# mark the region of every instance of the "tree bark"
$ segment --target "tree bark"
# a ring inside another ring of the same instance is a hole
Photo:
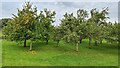
[[[79,51],[78,47],[78,43],[76,43],[76,51],[78,52]]]
[[[31,51],[32,49],[32,41],[31,39],[30,48],[29,50]]]

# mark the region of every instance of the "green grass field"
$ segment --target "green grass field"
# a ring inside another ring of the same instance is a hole
[[[0,39],[0,68],[2,65],[2,41]]]
[[[29,46],[27,46],[25,49],[22,45],[24,44],[18,44],[15,42],[13,42],[4,40],[2,41],[3,45],[2,43],[3,60],[2,65],[5,66],[118,66],[118,46],[116,45],[112,45],[104,43],[101,45],[97,46],[93,46],[92,49],[87,48],[88,44],[88,40],[83,40],[83,42],[80,46],[79,44],[79,52],[76,52],[75,49],[75,45],[69,44],[67,44],[62,41],[60,42],[60,46],[58,47],[56,47],[56,43],[52,41],[51,40],[47,46],[44,42],[38,41],[33,43],[33,50],[31,51],[29,51]],[[27,44],[28,45],[29,45],[29,40]]]

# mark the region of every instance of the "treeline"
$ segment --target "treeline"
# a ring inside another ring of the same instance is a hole
[[[118,43],[118,24],[117,22],[113,23],[111,22],[107,22],[107,19],[109,19],[108,15],[109,13],[109,9],[107,8],[103,8],[101,11],[96,9],[96,8],[93,9],[89,12],[83,9],[81,9],[77,10],[76,15],[78,16],[73,16],[76,14],[71,13],[67,13],[67,12],[63,15],[64,17],[65,18],[61,19],[61,24],[58,26],[57,27],[52,25],[55,21],[55,15],[56,15],[55,11],[51,11],[47,9],[45,9],[41,11],[37,10],[37,7],[32,7],[32,6],[29,1],[24,5],[23,9],[17,9],[18,11],[17,15],[14,15],[13,13],[13,17],[11,19],[7,20],[7,23],[4,23],[3,29],[3,33],[6,39],[14,41],[23,41],[24,39],[24,47],[26,47],[26,42],[27,40],[31,40],[30,49],[31,51],[32,43],[33,41],[37,40],[41,40],[46,41],[46,43],[47,45],[50,39],[56,41],[58,47],[60,41],[63,40],[68,43],[74,43],[76,46],[76,51],[78,51],[78,47],[80,43],[81,44],[83,39],[89,39],[89,48],[91,48],[92,39],[93,40],[95,41],[95,45],[102,44],[102,41],[105,39],[111,43]],[[39,12],[41,13],[38,13]]]

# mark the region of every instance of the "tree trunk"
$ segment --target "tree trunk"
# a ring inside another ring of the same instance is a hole
[[[32,41],[31,39],[30,48],[29,50],[31,51],[32,49]]]
[[[101,38],[100,43],[101,45],[103,40]]]
[[[45,37],[46,44],[48,44],[48,38],[49,36],[46,32]]]
[[[89,36],[89,49],[91,49],[91,38]]]
[[[95,42],[95,46],[98,46],[98,42],[96,40]]]
[[[27,39],[25,37],[24,42],[24,47],[26,47],[26,41]]]
[[[59,46],[59,40],[57,40],[57,46]]]
[[[46,44],[48,44],[48,39],[46,39]]]
[[[82,39],[80,39],[80,43],[82,43]]]
[[[82,35],[80,35],[80,43],[82,43]]]
[[[78,52],[79,51],[78,47],[78,43],[76,43],[76,51]]]

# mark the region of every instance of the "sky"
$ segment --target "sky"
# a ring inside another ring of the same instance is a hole
[[[102,8],[107,7],[109,8],[109,15],[107,15],[111,18],[107,21],[115,22],[113,21],[118,21],[118,4],[117,0],[114,0],[114,2],[110,2],[113,0],[107,1],[105,1],[105,2],[101,0],[101,2],[99,2],[95,0],[92,0],[97,2],[91,2],[87,1],[85,2],[81,0],[82,1],[76,2],[78,0],[71,2],[73,1],[61,1],[63,0],[59,1],[60,0],[56,1],[52,0],[49,2],[50,1],[46,2],[43,2],[45,1],[39,2],[34,0],[34,2],[32,2],[34,7],[35,5],[38,9],[39,10],[44,10],[42,9],[46,8],[52,11],[56,11],[55,22],[56,23],[52,23],[56,26],[57,26],[61,23],[60,20],[61,19],[62,19],[64,14],[66,13],[64,12],[72,13],[76,14],[77,10],[80,9],[84,9],[88,11],[88,13],[91,9],[96,8],[99,10],[102,10]],[[17,14],[17,8],[22,9],[23,6],[25,1],[19,0],[21,1],[17,0],[19,1],[12,0],[14,1],[9,0],[5,0],[4,2],[4,0],[1,2],[0,3],[1,4],[3,5],[0,5],[1,10],[0,11],[1,15],[0,13],[0,18],[11,18],[12,16],[12,14]]]

